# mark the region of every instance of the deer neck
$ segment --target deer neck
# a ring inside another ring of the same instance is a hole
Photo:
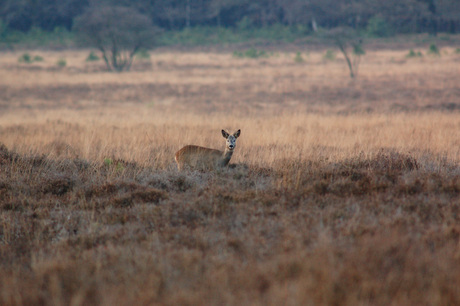
[[[222,163],[221,161],[222,166],[227,166],[233,154],[233,150],[229,150],[227,147],[223,153],[222,158]]]

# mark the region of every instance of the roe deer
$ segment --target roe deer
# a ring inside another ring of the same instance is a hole
[[[225,151],[222,151],[208,148],[192,145],[188,145],[176,152],[175,159],[179,170],[183,170],[185,165],[195,169],[213,169],[217,167],[222,167],[227,166],[233,154],[235,148],[236,140],[240,135],[241,131],[239,130],[231,135],[223,129],[222,132],[223,137],[226,138],[226,146]]]

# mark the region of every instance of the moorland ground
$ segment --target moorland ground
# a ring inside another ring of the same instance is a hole
[[[296,53],[278,52],[259,59],[235,58],[231,53],[181,52],[159,52],[134,64],[133,71],[119,74],[106,72],[101,62],[84,62],[89,51],[29,52],[44,59],[30,64],[17,62],[22,52],[1,53],[0,64],[0,305],[56,304],[87,305],[169,304],[386,305],[459,305],[460,301],[460,57],[454,48],[444,47],[440,56],[406,57],[407,50],[373,50],[364,57],[356,80],[350,80],[343,58],[328,61],[321,50],[302,55],[304,61],[294,60]],[[177,171],[173,152],[190,143],[223,150],[222,129],[242,131],[229,168],[211,172]],[[66,66],[55,62],[64,58]]]

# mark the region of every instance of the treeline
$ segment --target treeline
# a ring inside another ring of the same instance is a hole
[[[149,17],[155,26],[168,30],[180,30],[188,27],[205,26],[214,26],[230,28],[260,28],[277,24],[302,28],[309,32],[319,27],[328,29],[340,26],[346,26],[358,29],[365,29],[371,26],[378,26],[382,34],[428,32],[434,34],[438,32],[456,33],[460,32],[460,0],[290,0],[0,0],[0,19],[4,28],[25,32],[35,28],[50,31],[60,28],[72,30],[74,19],[85,11],[101,5],[132,6]]]

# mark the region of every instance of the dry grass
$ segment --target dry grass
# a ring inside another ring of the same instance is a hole
[[[446,47],[441,58],[406,59],[403,51],[372,51],[365,57],[357,80],[349,81],[345,65],[340,58],[334,62],[323,62],[322,53],[311,53],[304,64],[296,64],[291,53],[258,60],[238,59],[228,54],[186,53],[153,54],[150,62],[139,62],[131,73],[107,74],[100,65],[83,63],[88,52],[38,52],[46,61],[30,65],[17,63],[18,53],[3,54],[0,66],[0,305],[58,304],[86,305],[91,304],[214,304],[455,305],[460,303],[460,92],[460,58]],[[172,155],[183,145],[192,144],[223,149],[220,129],[243,130],[229,168],[214,172],[177,172]],[[57,58],[66,58],[68,67],[56,68]]]

